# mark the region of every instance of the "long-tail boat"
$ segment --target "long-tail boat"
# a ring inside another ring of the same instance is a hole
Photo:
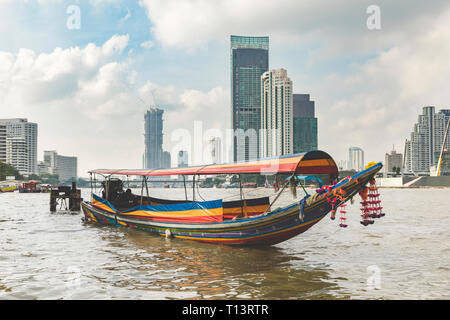
[[[116,170],[102,169],[90,171],[91,177],[104,176],[102,197],[92,192],[92,201],[81,203],[85,221],[121,227],[137,228],[168,237],[231,245],[273,245],[289,239],[306,231],[337,207],[350,199],[368,184],[382,167],[381,163],[373,164],[363,171],[337,182],[339,173],[335,162],[330,155],[322,151],[313,151],[305,153],[250,161],[182,168],[152,170],[148,169],[139,169],[135,170],[123,169]],[[283,176],[277,192],[273,200],[268,197],[253,199],[243,199],[241,185],[241,200],[228,202],[221,199],[209,201],[195,201],[195,185],[196,177],[208,175],[238,175],[240,179],[244,174],[257,174]],[[305,189],[306,196],[300,200],[283,207],[274,209],[274,205],[283,191],[297,187],[301,180],[295,177],[301,175],[319,175],[328,177],[328,187],[310,196]],[[175,176],[183,177],[187,200],[175,200],[161,199],[149,196],[147,181],[149,177]],[[123,182],[115,176],[137,176],[142,178],[141,196],[132,194],[130,189],[123,191]],[[192,199],[188,200],[185,177],[192,177],[194,194]],[[148,196],[144,196],[144,185]]]

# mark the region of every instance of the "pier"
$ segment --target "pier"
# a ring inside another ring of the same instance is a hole
[[[52,189],[50,192],[50,212],[56,212],[58,205],[66,210],[71,211],[81,211],[81,203],[83,200],[81,197],[81,190],[76,188],[76,182],[72,182],[72,187],[68,186],[60,186],[56,189]],[[69,200],[67,207],[67,199]]]

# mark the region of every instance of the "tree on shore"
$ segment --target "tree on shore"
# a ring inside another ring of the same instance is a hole
[[[19,172],[18,170],[17,170],[12,166],[6,163],[4,163],[0,161],[0,181],[2,181],[6,180],[6,177],[10,176],[14,176],[16,180],[21,180],[24,178],[23,177]]]

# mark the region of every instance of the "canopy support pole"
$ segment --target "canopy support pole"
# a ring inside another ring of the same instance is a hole
[[[187,176],[183,175],[183,180],[184,184],[185,196],[187,202],[188,199],[186,184],[186,177]]]
[[[144,184],[145,178],[143,175],[142,179],[141,192],[141,205],[140,203],[141,207],[143,203],[143,194]]]
[[[193,202],[195,202],[195,173],[193,176]]]
[[[240,197],[241,203],[241,216],[244,216],[244,203],[243,196],[242,181],[240,173],[238,176],[239,178]]]
[[[90,173],[90,184],[91,196],[91,200],[93,196],[93,184],[92,177],[92,173]]]
[[[265,211],[263,214],[264,215],[266,215],[271,209],[271,208],[273,205],[278,199],[287,186],[288,186],[290,179],[288,179],[288,181],[284,183],[283,187],[280,190],[273,201],[271,202],[269,206]],[[293,177],[295,173],[290,177],[291,178]]]
[[[147,197],[149,197],[149,193],[147,181],[148,177],[145,177],[145,185]]]

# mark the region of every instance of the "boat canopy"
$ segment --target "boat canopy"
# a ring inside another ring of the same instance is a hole
[[[279,173],[312,174],[323,174],[338,175],[338,169],[335,162],[330,155],[322,151],[311,151],[305,153],[262,159],[230,163],[226,164],[215,164],[183,168],[161,169],[100,169],[89,171],[91,173],[105,175],[146,176],[160,176],[183,175],[204,175],[227,174],[275,174]]]

